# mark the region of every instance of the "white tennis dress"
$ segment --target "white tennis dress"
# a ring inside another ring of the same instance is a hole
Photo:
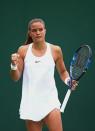
[[[19,113],[20,111],[20,118],[23,119],[31,120],[35,121],[39,121],[43,119],[46,116],[55,108],[56,108],[60,109],[60,105],[61,105],[59,100],[58,97],[57,89],[55,84],[54,75],[55,64],[53,59],[51,49],[50,44],[46,42],[47,48],[47,49],[44,55],[40,57],[35,56],[32,52],[32,43],[29,45],[26,56],[24,62],[23,82],[22,85],[22,95],[20,107]]]

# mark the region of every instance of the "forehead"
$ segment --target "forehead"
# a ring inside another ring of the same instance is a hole
[[[44,24],[41,22],[34,22],[31,24],[31,28],[44,28]]]

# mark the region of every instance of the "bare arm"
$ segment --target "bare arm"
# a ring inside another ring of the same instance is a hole
[[[17,66],[17,69],[16,70],[12,70],[11,68],[10,72],[11,78],[15,81],[19,80],[21,76],[23,69],[24,64],[23,59],[23,47],[20,47],[17,52],[17,53],[12,54],[11,57],[11,63],[13,66]]]
[[[67,77],[69,77],[69,75],[68,71],[67,71],[64,63],[62,51],[60,47],[58,46],[54,46],[53,49],[53,56],[55,61],[56,67],[61,79],[62,79],[63,82]]]
[[[55,52],[55,54],[56,58],[55,56],[56,60],[55,58],[56,67],[62,80],[66,83],[66,80],[65,82],[66,78],[70,79],[69,76],[69,74],[65,66],[63,58],[63,55],[60,47],[57,46]],[[74,90],[75,90],[75,89],[78,84],[78,82],[74,80],[72,80],[72,88],[70,89]]]

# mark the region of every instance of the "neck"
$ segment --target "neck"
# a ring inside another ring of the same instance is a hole
[[[33,48],[36,49],[41,50],[45,48],[46,48],[46,42],[44,41],[45,42],[33,43]]]

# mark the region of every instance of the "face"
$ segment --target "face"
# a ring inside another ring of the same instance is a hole
[[[30,29],[29,34],[31,38],[32,38],[34,43],[43,42],[45,41],[45,38],[46,30],[43,24],[44,23],[38,22],[34,22],[33,24],[32,22]]]

